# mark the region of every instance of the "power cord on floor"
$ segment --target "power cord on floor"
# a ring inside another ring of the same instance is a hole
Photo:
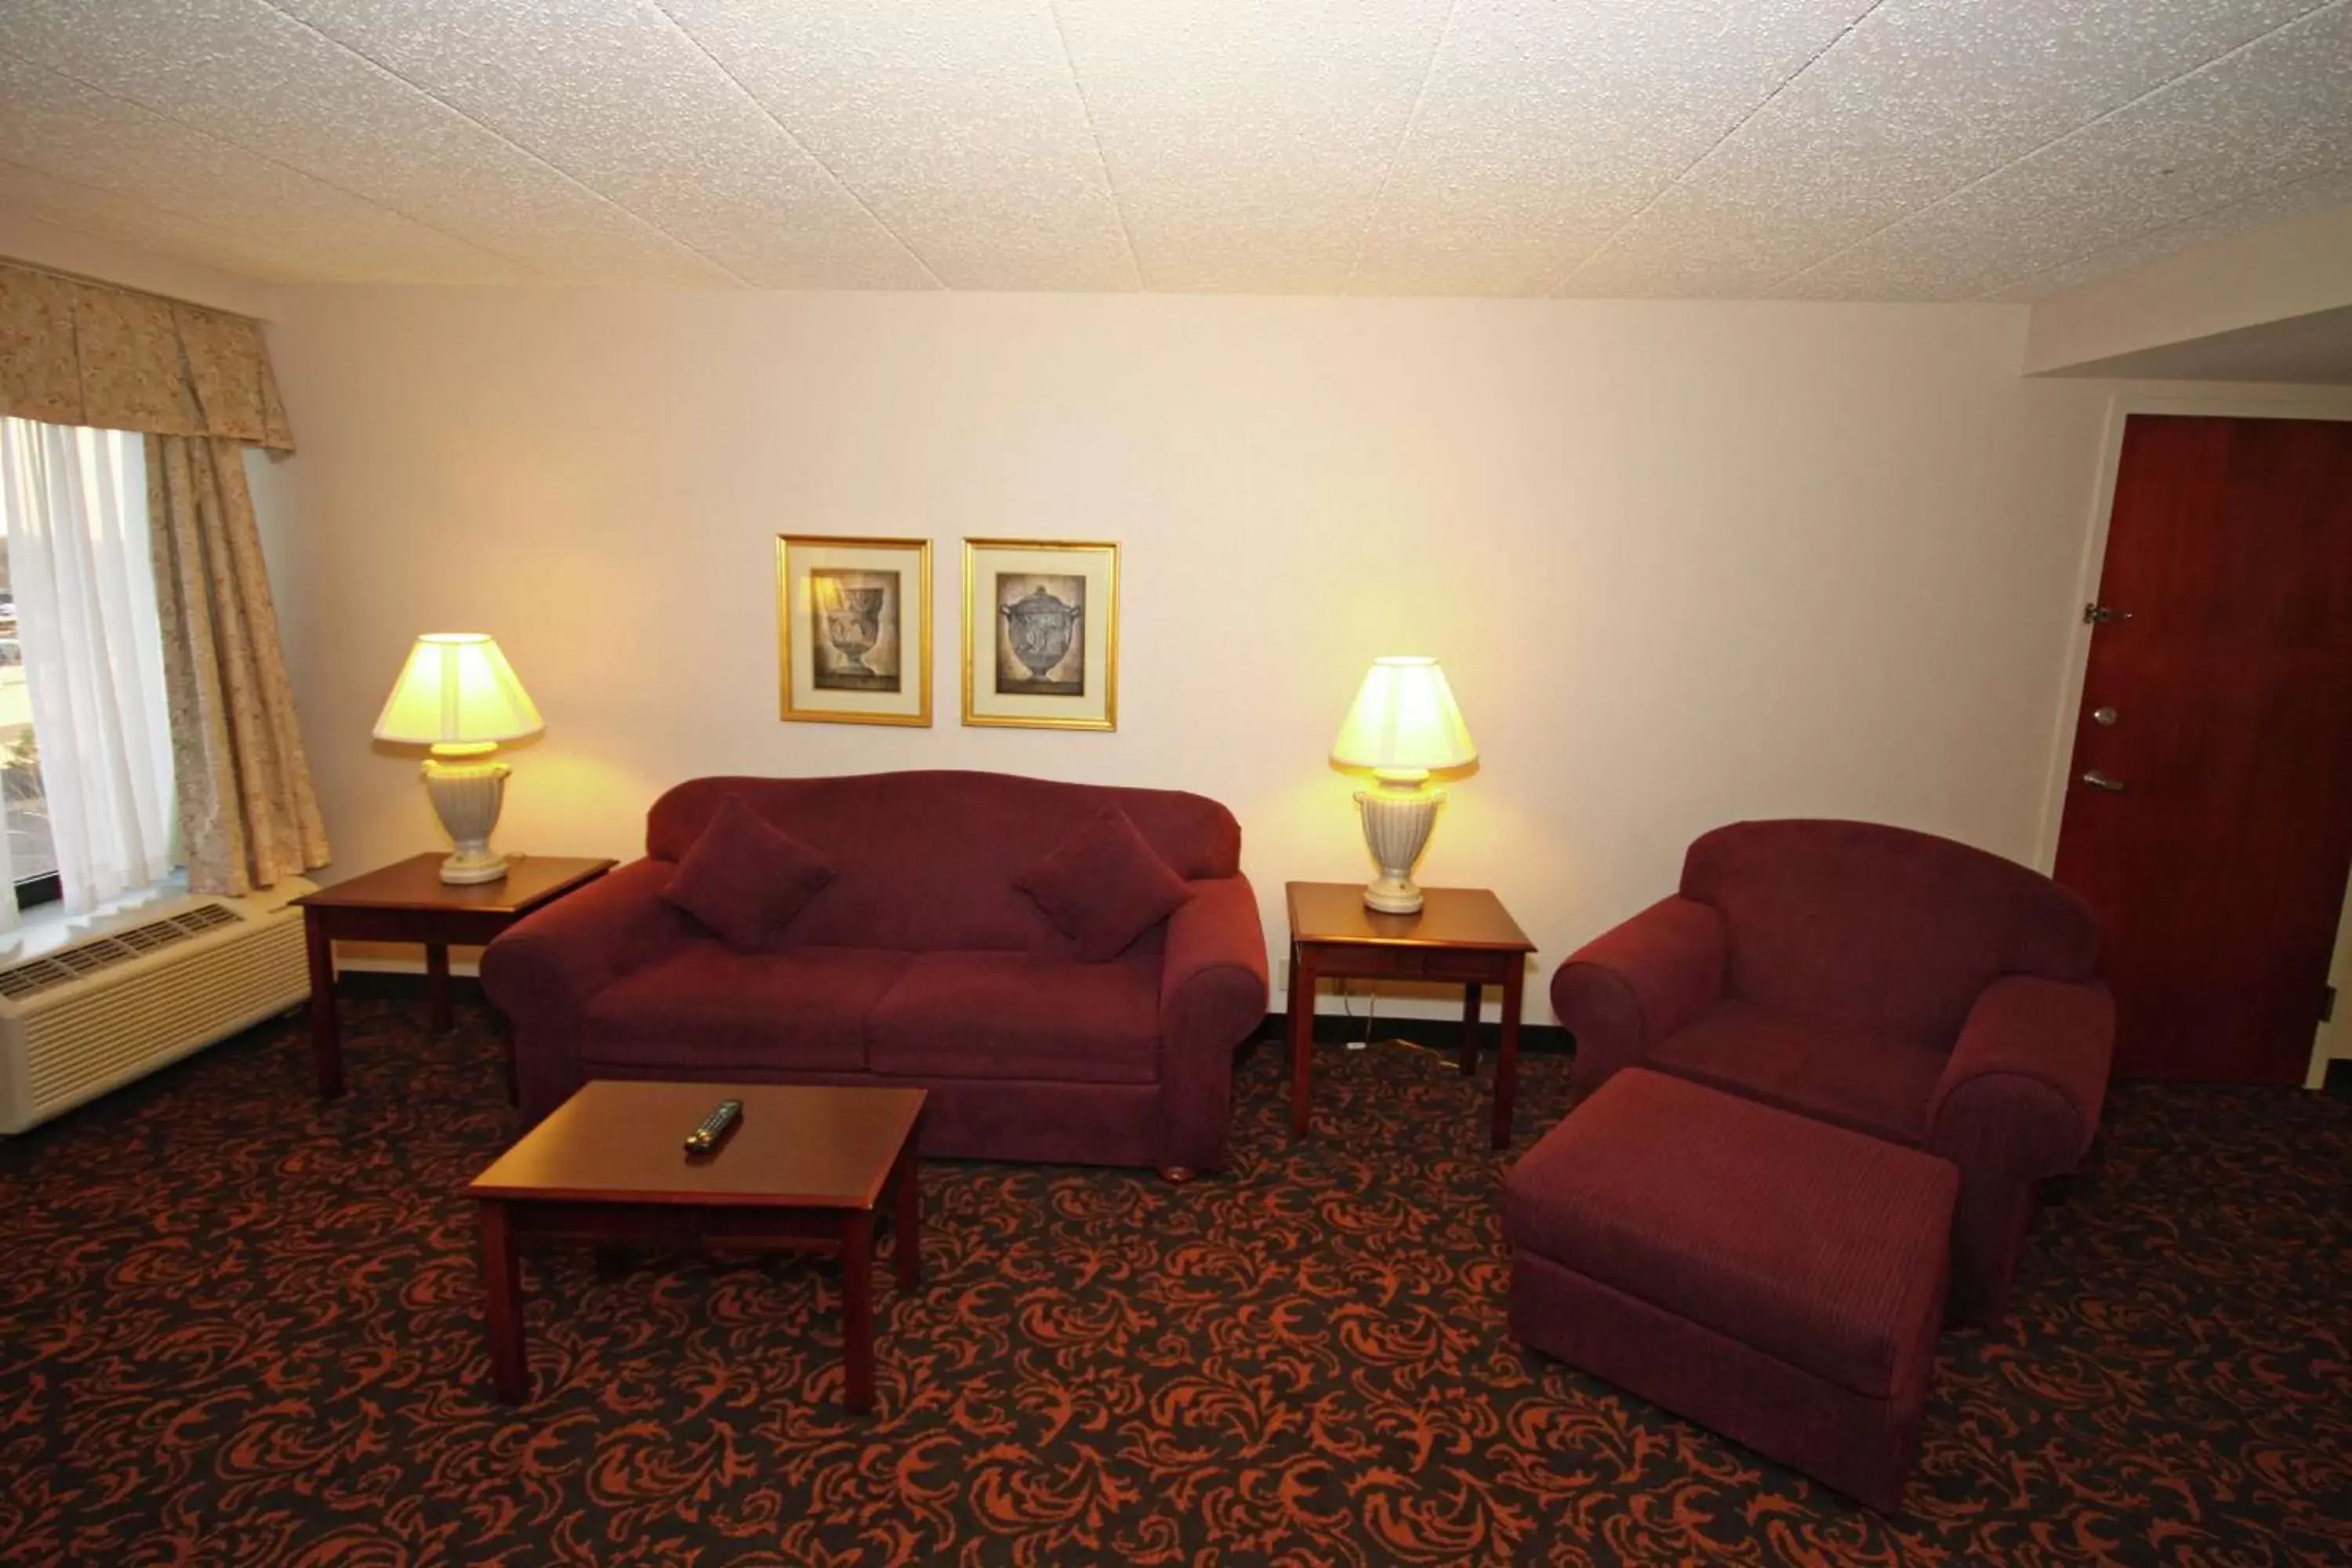
[[[1362,1037],[1344,1042],[1344,1048],[1350,1051],[1364,1050],[1373,1044],[1372,1030],[1377,1016],[1377,991],[1368,992]],[[1404,1047],[1425,1054],[1444,1058],[1444,1052],[1402,1036],[1391,1036],[1380,1043]],[[1338,993],[1345,1016],[1352,1019],[1355,1016],[1350,1001],[1349,981],[1343,979],[1339,982]]]

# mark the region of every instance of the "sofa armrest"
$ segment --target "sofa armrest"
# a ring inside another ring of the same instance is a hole
[[[2113,999],[2105,985],[2010,975],[1987,987],[1972,1008],[1930,1101],[1926,1148],[1958,1163],[1965,1173],[2027,1182],[2063,1174],[2078,1165],[2097,1130],[2111,1062],[2115,1018]]]
[[[1550,983],[1554,1013],[1575,1039],[1574,1092],[1580,1100],[1621,1068],[1635,1064],[1660,1041],[1682,1028],[1721,994],[1728,957],[1728,933],[1723,916],[1715,907],[1679,896],[1664,899],[1581,947],[1560,964]]]
[[[1233,1052],[1261,1027],[1270,996],[1265,941],[1255,893],[1245,877],[1190,881],[1192,896],[1168,921],[1160,1002],[1162,1095],[1169,1120],[1162,1164],[1199,1170],[1222,1167],[1229,1127]]]
[[[513,1032],[518,1079],[524,1117],[534,1123],[567,1098],[585,1079],[579,1061],[580,1020],[586,1003],[612,981],[690,937],[692,921],[661,897],[676,868],[666,862],[640,858],[526,916],[488,945],[480,960],[479,977],[490,1000],[506,1015]]]

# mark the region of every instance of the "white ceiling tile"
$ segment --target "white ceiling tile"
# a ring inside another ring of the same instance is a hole
[[[1045,0],[810,0],[771,7],[745,5],[739,0],[658,0],[667,13],[919,255],[950,289],[1121,290],[1139,282],[1085,108]]]
[[[1756,8],[1745,0],[1603,0],[1567,8],[1551,0],[1460,0],[1349,287],[1356,293],[1446,292],[1542,293],[1718,140],[1763,97]]]
[[[1886,0],[1608,244],[1568,276],[1560,291],[1581,295],[1756,295],[1924,205],[2316,5],[2315,0]]]
[[[1811,298],[1945,299],[1979,296],[2030,275],[2227,205],[2238,193],[2279,187],[2330,175],[2352,164],[2352,6],[2310,15],[1827,258],[1782,286],[1779,292]]]
[[[285,256],[242,235],[165,212],[145,202],[64,180],[11,163],[0,163],[0,207],[61,227],[145,248],[155,249],[232,273],[269,281],[303,280],[307,275],[289,267]]]
[[[526,281],[530,273],[500,258],[290,169],[76,82],[13,52],[0,55],[0,161],[147,204],[179,217],[237,232],[286,256],[288,272],[303,276],[368,276],[417,282]]]
[[[1061,0],[1055,7],[1147,286],[1162,290],[1340,291],[1427,71],[1449,6],[1444,0]]]
[[[731,283],[728,274],[558,171],[260,0],[20,0],[11,17],[11,40],[29,56],[109,94],[141,104],[531,268],[551,280],[709,285]]]
[[[1879,4],[1881,0],[1759,0],[1755,5],[1756,58],[1761,89],[1770,91],[1797,75]]]
[[[773,288],[937,288],[925,267],[649,0],[271,0],[274,5],[578,179],[749,283]]]
[[[0,201],[70,226],[272,279],[712,286],[1922,298],[2032,297],[2345,197],[2352,174],[2352,0],[0,0]]]

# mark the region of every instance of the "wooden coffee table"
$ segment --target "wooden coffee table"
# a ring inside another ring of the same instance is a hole
[[[836,1251],[841,1258],[846,1408],[865,1414],[874,1404],[872,1268],[874,1221],[886,1189],[893,1199],[893,1251],[898,1289],[911,1291],[919,1281],[919,1180],[915,1132],[928,1094],[920,1089],[598,1080],[590,1082],[524,1136],[466,1189],[478,1203],[494,1390],[501,1402],[521,1403],[530,1390],[520,1288],[520,1247],[541,1239],[672,1247],[692,1241],[740,1248]],[[740,1122],[712,1156],[687,1156],[682,1142],[715,1104],[730,1097],[745,1105]]]
[[[1287,1005],[1292,1070],[1292,1137],[1303,1138],[1309,1131],[1315,987],[1318,979],[1339,977],[1458,983],[1465,988],[1460,1068],[1465,1076],[1474,1075],[1482,994],[1487,984],[1499,987],[1502,998],[1491,1142],[1497,1150],[1509,1146],[1526,966],[1534,947],[1492,891],[1472,889],[1423,889],[1424,907],[1414,914],[1389,914],[1366,907],[1360,884],[1289,882],[1286,887],[1291,941],[1290,990]]]

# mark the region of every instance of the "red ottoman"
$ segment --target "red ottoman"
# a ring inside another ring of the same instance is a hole
[[[1885,1510],[1898,1506],[1930,1378],[1947,1279],[1948,1231],[1959,1179],[1956,1167],[1939,1158],[1638,1068],[1618,1072],[1515,1165],[1503,1183],[1503,1231],[1513,1249],[1508,1319],[1514,1336]]]

